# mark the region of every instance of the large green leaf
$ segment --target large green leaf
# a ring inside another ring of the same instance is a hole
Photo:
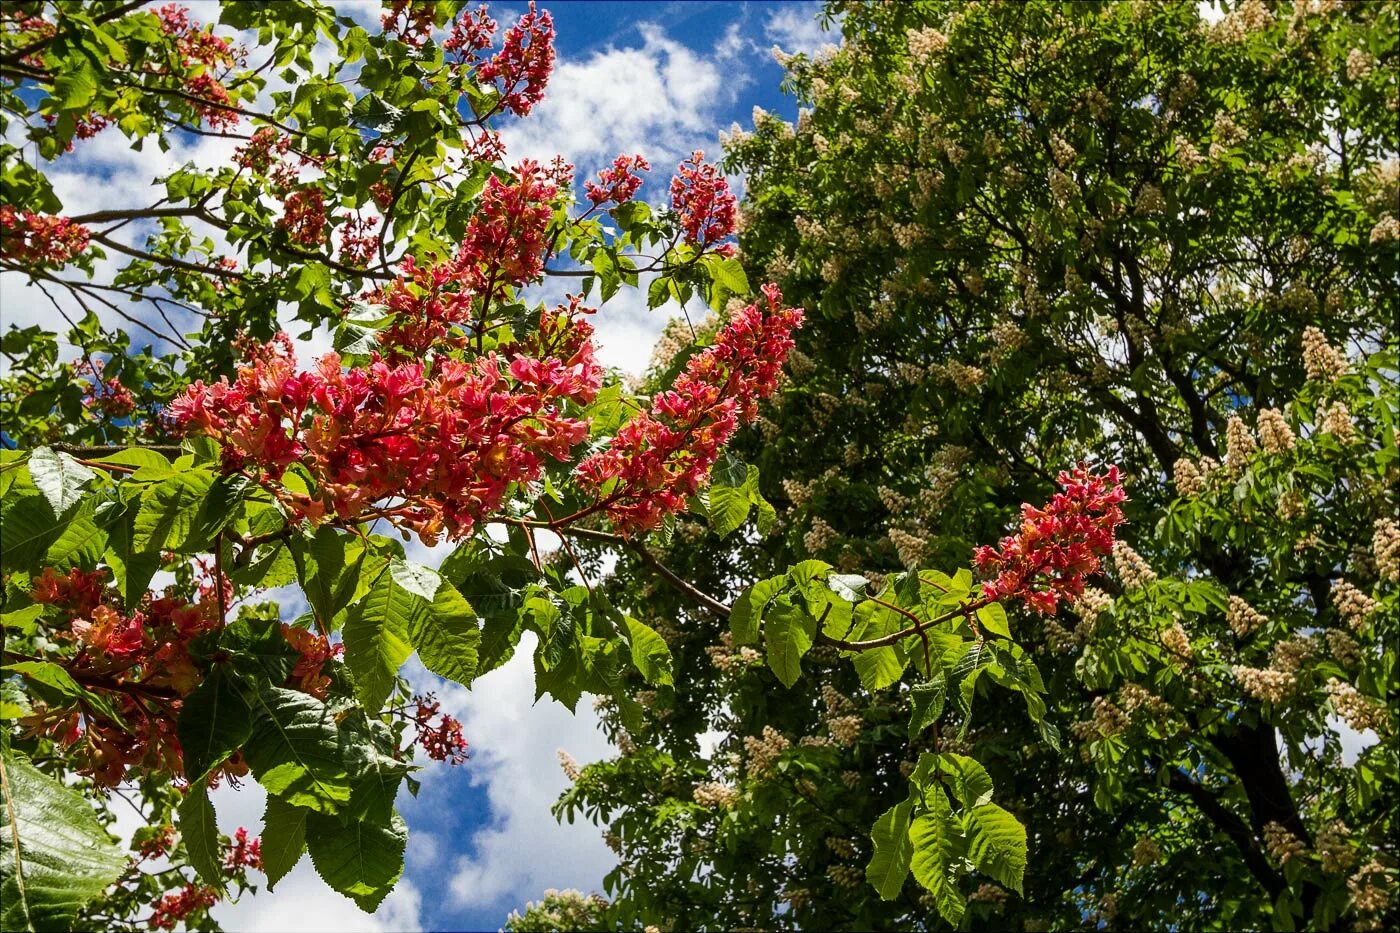
[[[888,810],[877,819],[871,833],[874,851],[866,870],[866,878],[884,900],[893,900],[899,896],[909,872],[913,847],[909,835],[913,802],[907,799]]]
[[[135,524],[141,508],[139,500],[128,503],[106,515],[108,535],[104,559],[113,572],[115,580],[123,596],[124,608],[129,611],[135,608],[148,589],[150,582],[160,565],[160,549],[137,547]]]
[[[913,847],[911,866],[915,879],[933,895],[936,907],[944,919],[956,927],[965,911],[966,902],[957,885],[963,862],[965,844],[958,819],[953,814],[946,796],[940,787],[934,786],[925,790],[924,798],[930,810],[915,819],[910,829],[910,839]]]
[[[143,494],[140,509],[135,520],[133,544],[138,551],[178,550],[183,547],[201,513],[204,500],[214,483],[214,477],[210,472],[202,470],[190,470],[178,474],[151,487]]]
[[[764,621],[764,630],[767,658],[770,667],[785,687],[791,687],[801,676],[800,659],[812,646],[816,628],[816,621],[800,608],[781,600],[768,611]]]
[[[307,816],[313,812],[304,807],[295,807],[270,793],[267,797],[267,807],[263,814],[262,850],[263,872],[267,877],[267,890],[271,891],[301,861],[301,854],[307,847]]]
[[[396,813],[386,824],[354,819],[347,826],[335,818],[312,812],[306,820],[306,843],[317,872],[328,885],[352,898],[366,913],[375,910],[402,874],[408,828]]]
[[[40,447],[33,451],[28,462],[28,468],[33,482],[50,504],[55,515],[62,516],[82,498],[85,486],[98,475],[91,469],[79,463],[69,454],[55,451],[47,447]]]
[[[1011,814],[996,804],[985,803],[973,808],[966,816],[969,858],[978,869],[1015,891],[1021,893],[1027,858],[1027,839],[1025,827]]]
[[[200,783],[212,769],[222,763],[247,740],[252,728],[251,710],[232,674],[224,665],[217,665],[210,672],[201,685],[183,700],[177,724],[177,733],[183,752],[186,775],[193,784]]]
[[[483,637],[473,608],[456,588],[442,580],[425,613],[415,617],[410,627],[410,637],[423,665],[435,674],[464,685],[470,685],[477,673],[479,647]]]
[[[332,712],[319,700],[301,692],[268,686],[256,698],[252,731],[245,745],[245,757],[254,775],[269,793],[281,797],[288,803],[327,813],[337,813],[350,799],[351,783],[346,764],[342,738]]]
[[[269,892],[297,864],[306,846],[305,829],[307,817],[314,811],[289,804],[270,794],[267,798],[260,844],[263,870],[267,877]]]
[[[673,658],[665,641],[654,629],[629,615],[626,619],[633,664],[648,683],[654,684],[669,685],[673,683],[672,674]]]
[[[761,620],[768,605],[790,582],[788,576],[784,574],[757,582],[741,594],[733,603],[730,616],[730,626],[734,642],[740,645],[757,643]]]
[[[193,781],[178,808],[179,827],[189,861],[205,883],[220,889],[224,888],[224,877],[221,861],[221,850],[214,809],[208,797],[206,784],[202,781]]]
[[[404,586],[395,570],[403,562],[395,558],[386,572],[381,573],[367,595],[350,609],[344,631],[345,661],[354,676],[357,695],[365,708],[376,711],[382,707],[393,687],[398,670],[413,651],[411,632],[427,613],[428,601],[417,591]],[[412,576],[409,583],[417,582]]]
[[[95,501],[89,497],[80,504],[57,539],[48,547],[45,563],[58,569],[65,569],[71,566],[92,566],[102,557],[107,539],[107,533],[95,517]]]
[[[984,767],[972,758],[954,753],[939,753],[938,762],[939,770],[946,776],[956,798],[963,808],[975,808],[990,801],[993,790],[993,782]]]
[[[322,630],[329,631],[334,627],[336,617],[352,599],[356,588],[359,560],[365,555],[358,541],[352,541],[329,526],[321,526],[311,538],[292,537],[288,542],[303,590]]]
[[[859,652],[851,658],[865,690],[872,692],[883,689],[897,682],[902,675],[908,660],[902,652],[891,646],[881,647]]]
[[[0,785],[5,803],[0,815],[5,829],[0,837],[0,928],[17,931],[69,930],[78,911],[104,891],[124,871],[126,860],[99,823],[90,804],[74,790],[35,769],[28,760],[5,751],[0,753]]]

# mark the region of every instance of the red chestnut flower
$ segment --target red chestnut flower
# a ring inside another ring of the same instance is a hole
[[[602,501],[615,527],[625,534],[656,528],[667,514],[682,510],[687,497],[705,483],[721,449],[741,423],[750,423],[757,417],[757,401],[775,392],[783,363],[793,344],[790,334],[803,320],[803,310],[782,307],[782,295],[774,284],[762,286],[763,299],[738,311],[718,334],[713,345],[692,358],[672,389],[655,395],[651,409],[637,415],[620,428],[609,447],[585,459],[576,472],[583,482],[600,490],[608,483],[616,481]]]
[[[686,242],[705,248],[734,233],[736,223],[737,199],[728,187],[727,181],[716,165],[704,163],[703,151],[696,150],[690,159],[680,164],[670,186],[672,205],[679,217]]]
[[[1022,504],[1022,525],[1017,534],[1005,537],[998,548],[983,545],[975,550],[974,561],[980,573],[994,578],[983,584],[983,595],[994,600],[1019,599],[1028,607],[1046,615],[1054,612],[1060,600],[1074,602],[1084,591],[1085,577],[1099,571],[1102,558],[1111,552],[1116,527],[1124,521],[1121,503],[1126,499],[1117,466],[1110,466],[1104,474],[1093,474],[1084,463],[1072,470],[1059,473],[1058,481],[1063,488],[1044,508]]]

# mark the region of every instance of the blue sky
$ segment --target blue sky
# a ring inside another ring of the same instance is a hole
[[[462,719],[474,758],[456,769],[429,762],[417,800],[402,792],[398,803],[411,831],[405,878],[373,918],[319,882],[307,857],[274,891],[217,909],[227,930],[377,931],[421,929],[498,930],[509,911],[551,887],[597,890],[614,861],[597,828],[585,823],[558,826],[548,808],[566,785],[554,753],[562,747],[583,763],[614,754],[599,731],[587,697],[575,715],[548,701],[535,707],[529,646],[523,643],[516,660],[480,680],[471,691],[441,683],[421,669],[409,673],[418,689],[437,689],[445,709]],[[821,33],[815,2],[544,3],[556,22],[558,63],[544,103],[526,120],[502,128],[509,159],[563,155],[587,178],[620,153],[640,153],[652,161],[654,178],[642,196],[659,199],[676,163],[697,148],[719,157],[718,134],[736,123],[749,128],[755,105],[795,119],[796,103],[778,90],[782,75],[769,50],[810,51],[837,37]],[[151,180],[188,160],[206,166],[226,161],[233,147],[220,140],[190,137],[163,154],[154,147],[135,153],[119,135],[108,131],[45,168],[69,215],[146,202]],[[644,369],[657,333],[680,308],[645,309],[645,289],[620,293],[595,318],[602,361],[634,374]],[[40,322],[52,328],[48,303],[16,276],[2,275],[0,285],[5,327]],[[259,826],[265,797],[255,783],[238,790],[219,789],[214,801],[222,829]],[[339,11],[377,30],[378,3],[373,0],[331,0]],[[326,333],[297,342],[303,360],[330,348]],[[494,17],[508,23],[524,11],[524,3],[491,4]],[[192,14],[204,23],[218,18],[210,0],[193,0]],[[436,566],[447,550],[419,548],[413,559]],[[99,262],[98,279],[110,275],[117,266]],[[134,226],[122,232],[134,242],[145,233]],[[294,598],[282,606],[289,618],[299,609]]]

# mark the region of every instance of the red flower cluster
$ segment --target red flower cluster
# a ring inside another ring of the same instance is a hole
[[[219,896],[215,888],[197,885],[192,882],[186,884],[179,892],[163,896],[154,906],[149,921],[150,929],[172,930],[189,916],[201,910],[207,910],[219,902]]]
[[[89,232],[86,227],[72,222],[69,218],[26,211],[18,212],[12,205],[0,205],[0,258],[41,265],[62,266],[89,247]]]
[[[379,222],[379,218],[372,216],[364,219],[346,219],[340,229],[340,237],[341,261],[347,265],[359,267],[368,265],[378,245],[378,240],[372,232]]]
[[[54,634],[75,644],[81,649],[65,667],[72,677],[109,697],[118,720],[102,715],[100,710],[86,708],[81,721],[77,709],[38,709],[26,724],[68,746],[85,739],[84,768],[100,786],[112,786],[121,781],[128,767],[140,763],[151,771],[182,772],[182,751],[174,732],[180,698],[190,693],[204,678],[189,652],[190,641],[221,626],[213,583],[203,587],[194,603],[168,593],[158,598],[148,594],[137,611],[124,615],[116,594],[105,588],[105,571],[85,572],[74,568],[63,576],[48,568],[34,580],[30,596],[35,602],[60,607],[69,620],[68,631]]]
[[[458,56],[464,65],[476,62],[477,53],[490,47],[498,24],[488,16],[486,7],[482,6],[473,11],[464,12],[453,24],[449,36],[443,43],[443,49]]]
[[[250,868],[261,871],[262,865],[260,846],[260,838],[254,837],[250,841],[246,827],[239,827],[235,833],[232,844],[225,853],[223,864],[224,872],[233,873],[244,868]]]
[[[550,13],[536,11],[534,0],[530,0],[528,12],[506,31],[502,50],[478,68],[476,77],[483,82],[497,82],[500,95],[499,106],[524,117],[540,101],[554,65],[555,55],[553,44],[555,36]]]
[[[1082,464],[1072,471],[1061,472],[1057,480],[1063,488],[1044,509],[1023,503],[1020,532],[1002,539],[999,549],[983,545],[975,550],[974,561],[980,573],[996,578],[983,584],[983,595],[995,600],[1020,599],[1026,606],[1044,614],[1052,614],[1061,599],[1072,602],[1083,593],[1086,576],[1098,571],[1103,557],[1111,552],[1116,528],[1124,519],[1121,504],[1126,498],[1116,465],[1100,476],[1092,473]]]
[[[468,743],[463,734],[461,723],[453,717],[442,712],[434,695],[430,693],[424,696],[416,696],[412,699],[415,705],[414,720],[417,731],[416,741],[432,759],[459,766],[467,760]],[[435,724],[431,721],[435,718],[440,720]]]
[[[599,171],[599,184],[592,181],[585,182],[586,195],[595,206],[612,200],[619,205],[631,199],[641,185],[643,180],[636,172],[650,170],[650,165],[640,154],[631,156],[618,155],[612,167]]]
[[[398,39],[413,48],[420,48],[430,36],[434,25],[434,4],[422,2],[418,0],[393,0],[388,10],[381,15],[381,27],[385,35]]]
[[[115,378],[102,380],[103,360],[97,359],[90,363],[83,361],[74,366],[74,377],[87,378],[87,388],[81,402],[85,408],[96,411],[108,417],[119,418],[130,416],[136,410],[136,401],[132,393]]]
[[[704,163],[703,152],[696,150],[691,159],[680,164],[670,186],[672,206],[679,216],[686,241],[703,248],[727,237],[735,231],[737,199],[729,189],[727,181],[716,165]]]
[[[281,631],[284,638],[300,655],[289,677],[289,684],[296,689],[315,697],[324,700],[330,684],[330,677],[321,671],[327,661],[344,653],[344,644],[331,645],[326,637],[309,630],[281,623]]]
[[[290,148],[290,138],[272,127],[263,127],[255,132],[249,142],[234,151],[233,162],[258,174],[265,174],[268,170]]]
[[[739,310],[717,336],[713,345],[692,358],[672,390],[655,395],[650,411],[640,413],[621,428],[608,448],[587,458],[578,468],[579,478],[598,489],[614,526],[625,534],[657,527],[666,515],[683,509],[686,498],[705,482],[722,446],[740,425],[756,419],[758,399],[774,393],[784,360],[793,345],[791,333],[803,320],[802,310],[783,308],[777,286],[764,285],[762,301]]]
[[[491,303],[509,286],[517,286],[535,279],[542,271],[547,244],[545,234],[553,212],[551,203],[559,191],[548,173],[532,160],[524,160],[514,169],[514,183],[507,183],[492,175],[480,198],[480,209],[473,215],[456,258],[455,274],[464,289],[474,292]]]
[[[514,346],[465,362],[441,354],[428,363],[375,357],[369,366],[343,370],[338,354],[323,356],[313,372],[299,372],[286,336],[254,353],[233,384],[223,380],[211,386],[197,381],[169,406],[170,414],[178,429],[203,432],[221,442],[227,472],[258,471],[264,483],[274,484],[292,462],[301,462],[314,481],[310,495],[275,486],[273,491],[295,515],[314,521],[383,518],[432,542],[444,532],[460,538],[499,506],[512,483],[538,480],[545,456],[562,460],[587,437],[587,421],[564,415],[565,403],[588,404],[601,386],[602,370],[593,359],[592,331],[576,304],[542,315],[538,330]],[[399,503],[370,508],[392,498]]]
[[[157,10],[163,32],[174,37],[182,68],[193,73],[185,77],[185,89],[200,100],[192,105],[202,119],[216,130],[230,129],[239,123],[240,115],[232,109],[232,100],[226,88],[210,71],[215,68],[233,66],[239,59],[239,54],[229,42],[191,20],[187,9],[171,2]]]
[[[150,836],[140,843],[138,851],[142,859],[155,859],[166,855],[174,845],[176,834],[173,826],[167,824],[155,828]]]
[[[325,241],[327,219],[321,189],[317,187],[307,187],[291,193],[285,200],[284,213],[278,224],[295,244],[315,248]]]

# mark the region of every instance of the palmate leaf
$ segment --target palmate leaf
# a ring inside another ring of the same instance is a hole
[[[140,508],[135,521],[133,543],[138,551],[178,550],[185,545],[202,511],[202,506],[214,483],[213,473],[202,470],[191,470],[180,473],[153,486],[143,494]]]
[[[0,929],[19,931],[69,930],[78,911],[102,893],[123,871],[127,861],[98,822],[90,805],[78,793],[35,769],[28,760],[6,751],[1,753],[3,804],[0,816],[4,829],[0,836]]]

